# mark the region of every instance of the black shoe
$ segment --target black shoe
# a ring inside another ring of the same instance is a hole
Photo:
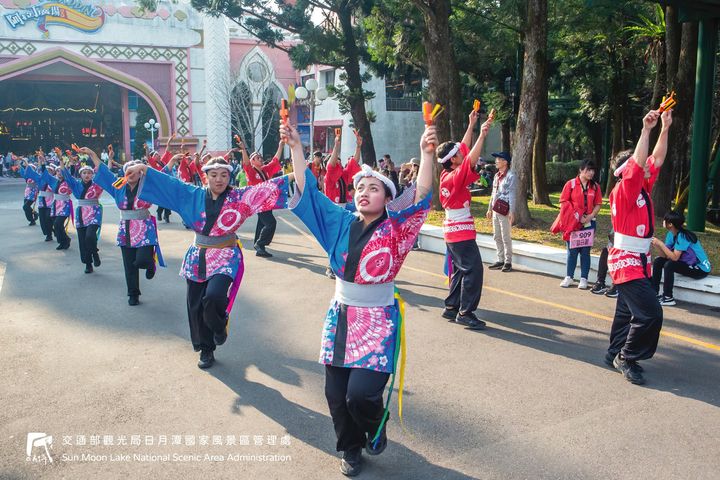
[[[169,217],[165,217],[164,222],[167,224],[171,223],[170,222]]]
[[[606,297],[611,298],[616,298],[618,297],[618,293],[617,289],[615,285],[613,285],[605,294]]]
[[[441,314],[443,318],[445,318],[452,322],[454,322],[458,312],[457,309],[451,309],[446,307]]]
[[[614,363],[613,362],[616,355],[616,354],[609,352],[607,352],[604,358],[604,363],[611,368],[615,369]],[[635,364],[636,367],[639,372],[644,372],[644,370],[642,366],[636,361]]]
[[[150,279],[154,278],[156,271],[156,267],[154,263],[150,266],[150,267],[146,269],[145,275],[146,279],[150,280]]]
[[[56,250],[65,250],[69,249],[70,245],[70,243],[69,241],[64,243],[59,244],[56,248]]]
[[[660,305],[665,306],[672,306],[676,305],[676,302],[673,296],[666,296],[664,295],[659,299]]]
[[[476,317],[474,313],[470,312],[465,314],[458,313],[455,320],[456,323],[466,326],[467,329],[474,330],[484,330],[486,327],[486,323]]]
[[[92,254],[93,262],[94,266],[97,267],[101,266],[101,261],[99,255],[100,254],[96,252]]]
[[[139,303],[139,296],[137,295],[132,295],[128,297],[128,304],[131,306],[137,306]]]
[[[36,224],[36,223],[34,220],[30,222],[29,225],[30,226],[35,226]]]
[[[197,366],[202,369],[206,369],[211,367],[215,360],[213,351],[206,350],[201,351],[199,360]]]
[[[219,345],[223,345],[226,341],[228,336],[228,329],[229,319],[227,315],[226,316],[226,320],[224,332],[220,334],[214,333],[213,336],[214,343],[219,346]]]
[[[51,235],[47,235],[45,238],[45,241],[48,242],[52,241],[54,240],[52,236]]]
[[[88,274],[93,272],[93,267],[92,263],[87,263],[85,268],[84,273]]]
[[[645,380],[640,369],[638,369],[637,363],[633,361],[629,361],[623,358],[619,352],[613,361],[614,367],[621,373],[622,373],[626,380],[636,385],[641,385],[645,383]]]
[[[379,437],[376,442],[373,442],[372,438],[368,438],[366,445],[365,450],[367,454],[373,456],[380,455],[386,449],[387,443],[386,427],[384,425]]]
[[[502,268],[501,271],[504,272],[508,272],[512,271],[512,265],[509,263],[505,263]]]
[[[351,477],[356,476],[362,471],[362,448],[356,448],[356,449],[345,451],[341,460],[340,470],[343,475]]]
[[[265,247],[256,245],[255,244],[256,256],[260,257],[267,258],[273,257],[273,255],[266,251]]]
[[[601,295],[606,294],[609,290],[609,289],[605,284],[600,282],[596,282],[590,290],[592,294]],[[612,358],[611,361],[612,363]]]
[[[498,261],[489,266],[488,268],[492,270],[498,270],[504,267],[504,262],[500,262]]]

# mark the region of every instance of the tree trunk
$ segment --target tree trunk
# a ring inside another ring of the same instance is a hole
[[[547,85],[542,89],[539,109],[536,136],[534,145],[532,167],[533,165],[533,202],[537,205],[545,205],[552,206],[549,195],[546,171],[549,119],[547,89]]]
[[[502,151],[509,152],[511,151],[511,138],[510,119],[501,122],[501,139]]]
[[[681,37],[679,45],[674,44],[675,33],[670,33],[673,27],[668,23],[668,57],[673,52],[677,52],[678,58],[677,63],[668,59],[668,88],[681,93],[683,101],[679,101],[673,112],[673,123],[669,133],[668,150],[665,162],[660,172],[652,194],[655,210],[658,216],[662,216],[671,208],[675,193],[679,187],[679,179],[686,175],[687,169],[682,165],[689,160],[689,137],[692,114],[695,83],[697,36],[698,27],[696,22],[691,22],[676,26],[681,32]],[[674,70],[675,76],[671,76]]]
[[[542,95],[547,93],[546,83],[547,67],[547,0],[527,0],[527,18],[524,28],[524,65],[518,117],[514,142],[512,167],[517,179],[517,188],[515,194],[515,220],[520,227],[530,225],[531,219],[527,197],[532,181],[532,160],[538,121],[539,111]]]
[[[349,91],[348,100],[350,107],[350,112],[355,126],[363,140],[361,148],[363,163],[375,166],[376,162],[376,157],[370,124],[368,120],[363,93],[363,85],[360,67],[360,57],[353,29],[352,14],[350,8],[340,9],[338,17],[343,33],[343,48],[348,60],[345,69],[347,76],[347,87]]]
[[[441,143],[453,139],[460,140],[464,133],[464,129],[460,85],[460,79],[456,63],[449,20],[451,12],[451,5],[450,0],[412,0],[423,15],[425,26],[423,33],[423,45],[427,56],[429,101],[443,105],[446,111],[438,117],[436,123],[438,139]],[[436,164],[436,174],[434,180],[434,189],[433,208],[441,209],[438,193],[439,176],[441,169],[440,165]]]

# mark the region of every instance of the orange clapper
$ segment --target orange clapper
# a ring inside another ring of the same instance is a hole
[[[476,99],[475,98],[473,105],[473,110],[477,113],[479,113],[480,112],[481,104],[480,100]]]
[[[665,111],[673,109],[677,104],[675,97],[675,92],[674,91],[663,97],[663,98],[659,108],[659,112],[662,113]]]
[[[423,114],[423,118],[426,126],[430,126],[434,124],[434,120],[436,119],[438,115],[444,111],[444,108],[439,104],[433,105],[429,102],[423,102],[422,108]]]

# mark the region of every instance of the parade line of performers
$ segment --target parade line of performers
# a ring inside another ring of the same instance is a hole
[[[258,256],[265,257],[276,226],[272,210],[289,209],[301,220],[328,255],[328,274],[335,278],[335,292],[322,328],[320,361],[325,367],[325,394],[336,433],[342,473],[351,477],[361,472],[363,448],[368,455],[379,455],[386,448],[390,398],[396,386],[401,416],[405,354],[405,308],[394,282],[429,212],[436,161],[441,165],[440,196],[446,215],[444,227],[451,272],[450,286],[442,316],[469,329],[485,329],[485,323],[475,316],[482,290],[483,268],[470,209],[469,185],[479,177],[475,166],[494,116],[490,114],[474,144],[472,139],[479,112],[474,111],[469,115],[470,125],[462,141],[439,144],[434,125],[428,119],[420,141],[420,161],[414,161],[414,179],[401,194],[393,180],[360,162],[359,147],[344,167],[338,159],[339,138],[325,167],[314,158],[307,164],[297,129],[283,121],[280,130],[281,144],[276,155],[266,166],[258,153],[248,154],[242,142],[222,158],[203,156],[204,148],[192,158],[187,152],[170,153],[169,142],[163,156],[150,152],[147,164],[133,160],[121,166],[124,175],[117,177],[92,149],[75,147],[57,167],[40,155],[37,164],[23,164],[22,174],[26,181],[23,209],[31,226],[39,218],[45,241],[57,240],[59,250],[70,248],[71,240],[66,231],[69,221],[75,221],[81,260],[88,274],[101,265],[97,244],[104,211],[98,200],[104,189],[112,197],[121,213],[117,239],[123,258],[129,306],[140,303],[139,270],[149,281],[163,264],[156,219],[149,208],[159,206],[158,219],[174,211],[195,235],[183,260],[180,274],[185,280],[188,318],[193,349],[200,353],[199,368],[212,367],[215,349],[226,342],[232,307],[245,272],[242,247],[236,232],[251,215],[259,215],[254,247]],[[639,361],[653,357],[664,317],[651,280],[650,247],[655,227],[650,193],[665,156],[672,111],[650,111],[643,120],[643,132],[634,152],[615,159],[616,186],[609,196],[615,240],[608,257],[608,270],[619,293],[605,363],[616,368],[633,384],[645,383]],[[232,155],[240,152],[248,186],[231,187]],[[277,176],[283,143],[290,149],[294,174]],[[661,117],[663,128],[652,155],[648,154],[650,132]],[[76,180],[68,168],[74,168],[81,178]],[[179,161],[177,177],[172,173]]]

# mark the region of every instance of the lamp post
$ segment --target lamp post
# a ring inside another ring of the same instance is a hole
[[[328,97],[328,93],[326,89],[322,87],[319,88],[318,81],[312,78],[306,81],[305,86],[301,86],[296,89],[295,97],[304,104],[309,104],[311,116],[310,123],[310,154],[312,155],[314,148],[314,130],[315,108],[321,104]]]
[[[145,128],[150,132],[151,136],[151,141],[152,149],[156,148],[155,147],[154,142],[154,136],[155,134],[159,129],[155,120],[151,118],[144,125]]]

